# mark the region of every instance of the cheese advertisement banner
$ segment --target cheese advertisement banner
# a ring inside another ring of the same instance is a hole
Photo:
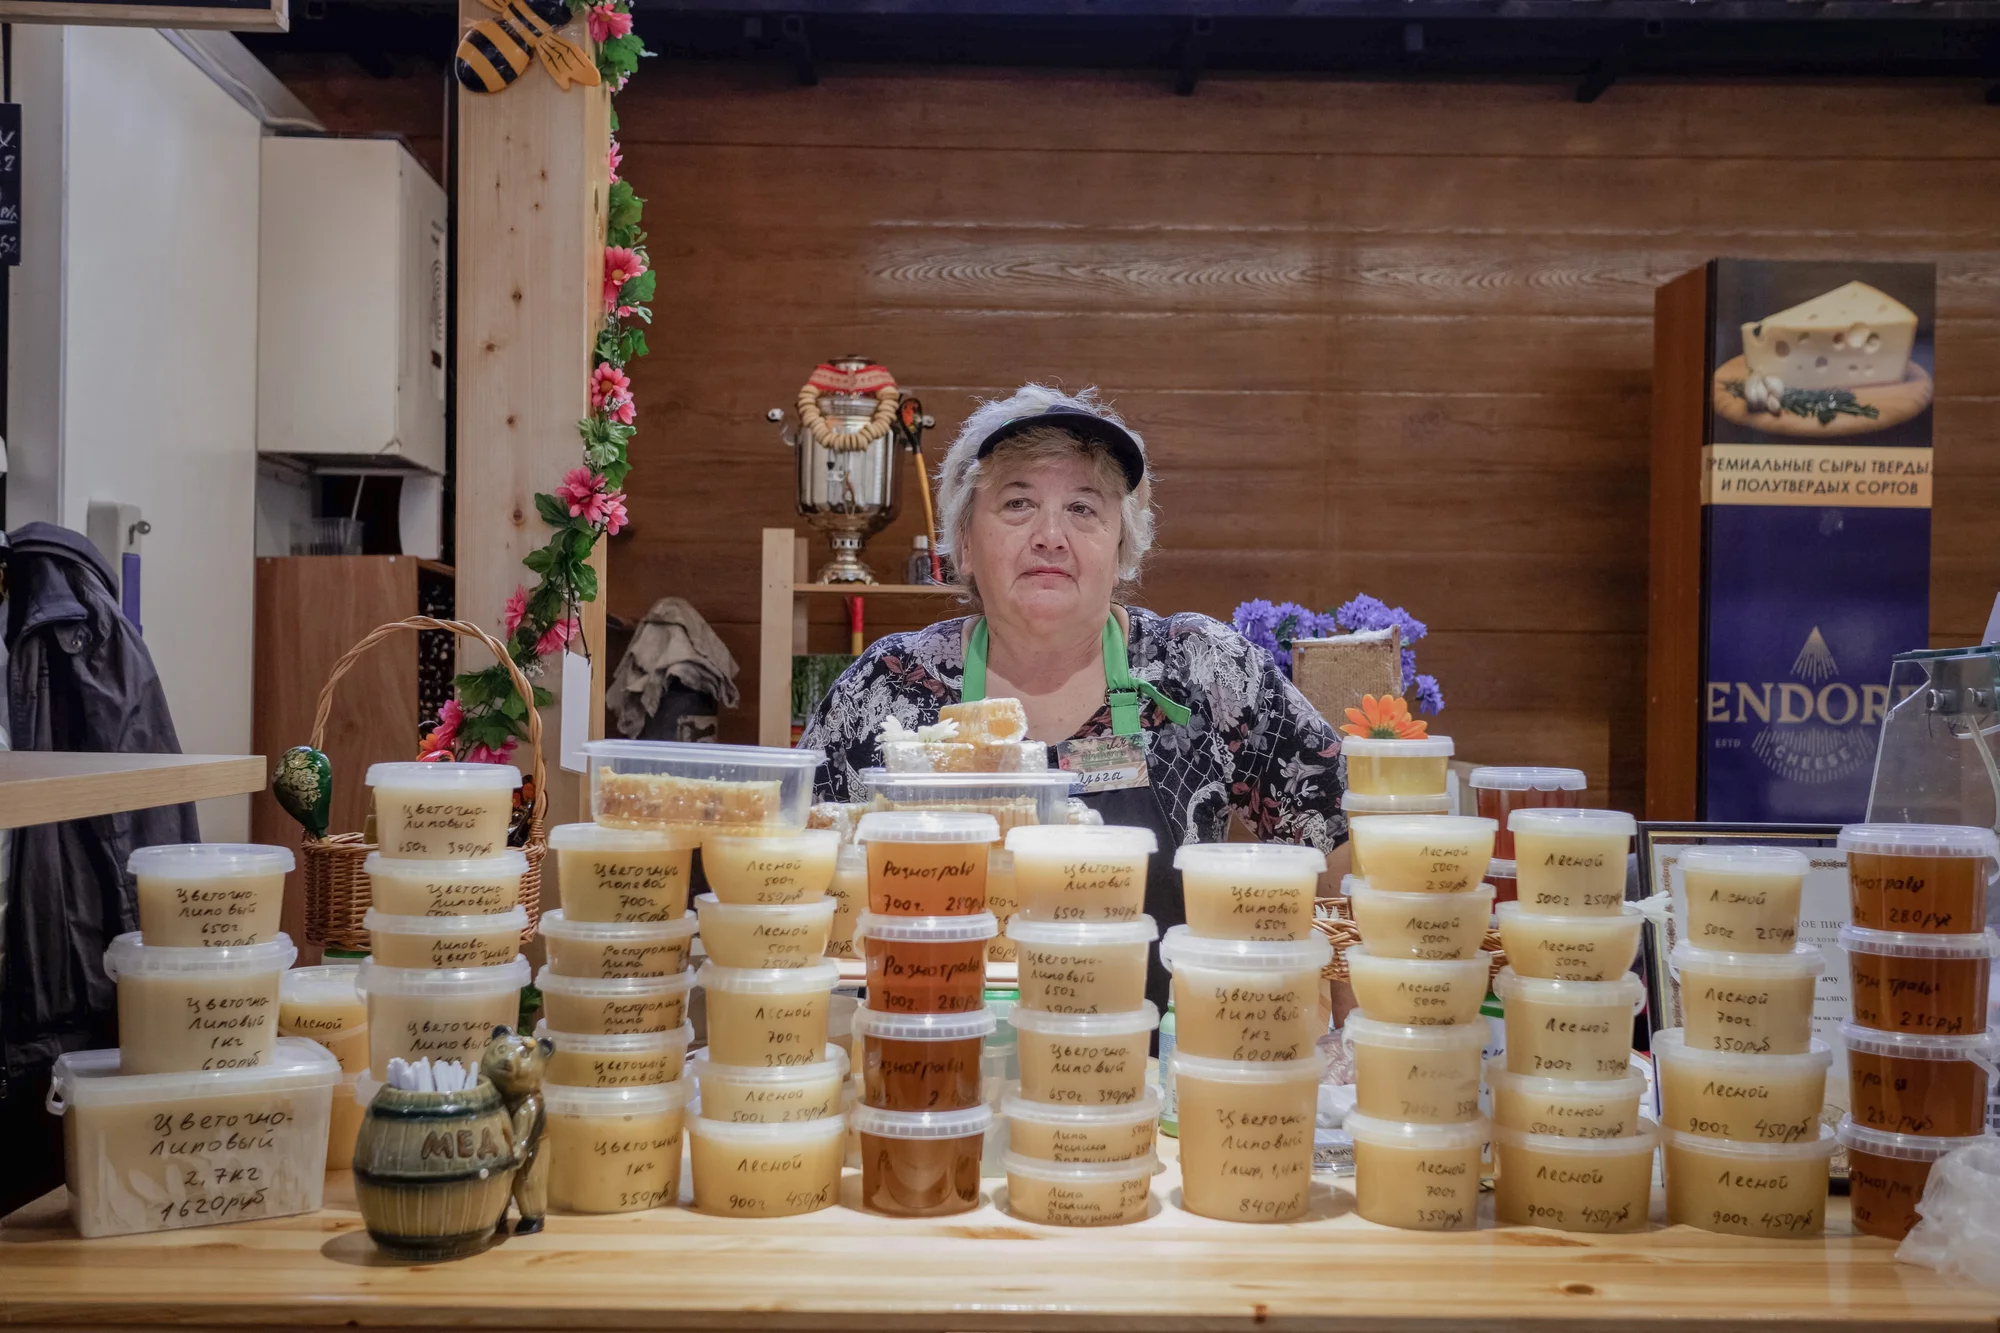
[[[1703,696],[1699,818],[1734,822],[1852,822],[1864,815],[1893,654],[1928,646],[1935,269],[1929,264],[1720,260],[1710,263],[1710,413],[1703,462]]]

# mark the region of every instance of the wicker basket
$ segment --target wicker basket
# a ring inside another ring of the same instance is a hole
[[[1335,916],[1315,916],[1314,928],[1329,940],[1334,950],[1333,959],[1322,972],[1323,978],[1330,981],[1346,981],[1349,973],[1344,953],[1348,947],[1362,942],[1360,930],[1349,914],[1350,909],[1346,898],[1329,900],[1321,899],[1322,904],[1332,901]],[[1508,962],[1497,931],[1488,930],[1481,945],[1481,951],[1489,960],[1489,991],[1493,979]]]
[[[527,911],[528,925],[521,938],[527,943],[538,929],[542,862],[545,852],[546,773],[542,751],[542,725],[531,686],[500,641],[470,622],[419,617],[382,625],[366,636],[335,663],[319,696],[310,745],[322,749],[336,686],[354,662],[365,652],[391,636],[404,631],[445,630],[480,641],[505,665],[521,698],[526,702],[527,744],[533,761],[531,775],[535,789],[525,852],[529,866],[522,880],[519,902]],[[370,948],[369,935],[362,923],[372,899],[371,883],[363,868],[366,856],[377,848],[360,833],[341,833],[302,841],[306,941],[314,946],[364,951]]]

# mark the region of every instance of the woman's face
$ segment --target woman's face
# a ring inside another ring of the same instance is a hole
[[[1011,465],[1002,460],[982,481],[974,502],[965,555],[980,597],[990,614],[1039,622],[1106,616],[1117,577],[1121,531],[1120,496],[1107,488],[1110,468],[1082,454]]]

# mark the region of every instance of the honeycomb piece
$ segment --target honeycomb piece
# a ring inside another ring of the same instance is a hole
[[[943,706],[939,714],[941,721],[955,722],[958,727],[958,741],[972,743],[1015,744],[1026,738],[1027,724],[1024,708],[1017,698],[990,698],[982,700]]]
[[[807,827],[814,829],[831,829],[839,833],[843,844],[852,844],[860,816],[868,807],[866,803],[823,802],[814,804],[809,811]]]

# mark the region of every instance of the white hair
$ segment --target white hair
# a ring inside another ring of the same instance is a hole
[[[954,558],[956,584],[976,600],[978,594],[971,572],[958,558],[964,550],[982,477],[1018,446],[1029,447],[1040,432],[1032,432],[1002,443],[984,464],[978,456],[981,445],[994,431],[1014,420],[1058,408],[1088,413],[1122,426],[1145,451],[1142,439],[1101,398],[1094,386],[1072,396],[1053,386],[1030,382],[1005,398],[981,401],[967,418],[944,456],[936,479],[940,553]],[[1155,536],[1155,518],[1150,499],[1151,467],[1146,474],[1121,500],[1117,574],[1122,584],[1134,581]],[[1069,437],[1077,456],[1106,465],[1123,487],[1126,474],[1104,445]]]

